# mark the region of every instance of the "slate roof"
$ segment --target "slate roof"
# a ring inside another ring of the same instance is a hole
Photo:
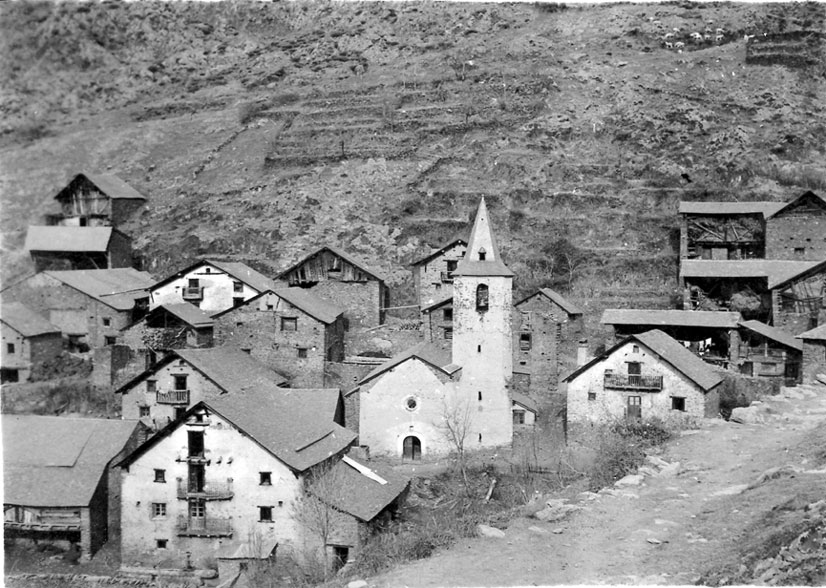
[[[817,200],[821,201],[821,205],[826,209],[826,198],[817,194],[812,191],[807,191],[795,198],[794,198],[787,202],[779,209],[773,212],[770,216],[772,217],[777,215],[784,211],[785,209],[793,206],[799,201],[804,198],[813,197]]]
[[[2,415],[4,503],[32,507],[87,507],[107,465],[125,446],[138,425],[137,421],[115,419],[89,419],[27,415]]]
[[[314,404],[302,402],[300,396],[272,384],[261,383],[260,385],[199,402],[187,411],[187,415],[205,407],[215,412],[227,420],[267,451],[297,472],[302,472],[348,448],[357,437],[355,433],[336,424],[331,418],[320,417]],[[131,463],[148,451],[161,439],[183,424],[179,419],[171,423],[124,460],[123,465]]]
[[[337,489],[334,496],[325,496],[325,492],[320,492],[311,485],[308,489],[310,493],[315,493],[317,497],[339,510],[349,514],[364,522],[370,521],[407,490],[410,479],[397,474],[390,469],[374,465],[367,466],[348,456],[333,465],[319,483],[323,488],[325,484],[334,483]]]
[[[453,301],[453,297],[454,296],[450,295],[446,297],[427,306],[422,307],[421,312],[430,312],[439,308]]]
[[[826,324],[825,324],[800,334],[795,337],[805,340],[817,340],[826,341]]]
[[[276,549],[278,545],[277,540],[271,537],[262,537],[261,544],[257,549],[250,545],[249,541],[234,541],[223,544],[215,553],[216,559],[264,559],[270,556]]]
[[[135,199],[146,200],[147,198],[117,176],[112,174],[96,174],[80,173],[71,180],[67,185],[67,187],[79,178],[84,177],[97,187],[98,189],[112,199]],[[55,197],[58,201],[67,188],[63,188]]]
[[[28,251],[82,252],[104,253],[108,250],[113,231],[121,233],[112,227],[85,227],[63,226],[29,226],[24,247]]]
[[[637,335],[633,335],[616,344],[597,357],[578,368],[563,380],[570,381],[593,365],[604,360],[619,348],[633,339],[641,343],[678,371],[698,385],[704,392],[708,392],[723,381],[723,377],[708,364],[687,349],[679,342],[660,330],[655,329]]]
[[[293,287],[289,288],[279,289],[273,293],[313,317],[326,324],[332,323],[340,316],[344,313],[345,309],[330,303],[313,294],[309,290],[298,287]]]
[[[758,201],[748,202],[727,202],[715,201],[709,202],[681,201],[679,204],[679,214],[722,215],[755,214],[760,214],[767,217],[786,206],[785,202]]]
[[[201,328],[213,326],[214,322],[211,316],[199,308],[187,302],[180,303],[170,303],[162,304],[150,311],[147,316],[165,311],[175,316],[187,324],[196,328]]]
[[[416,266],[422,265],[441,255],[447,250],[452,248],[458,244],[466,246],[468,242],[463,238],[457,238],[439,248],[434,250],[429,254],[411,263],[410,265],[415,267]]]
[[[786,346],[802,352],[802,342],[795,339],[794,336],[780,329],[755,320],[740,321],[741,326],[747,329]]]
[[[358,385],[361,385],[390,370],[410,359],[415,357],[423,361],[429,365],[441,371],[447,375],[451,375],[460,369],[460,367],[452,363],[452,350],[430,343],[421,343],[400,353],[374,369],[361,379]]]
[[[43,273],[117,310],[132,310],[135,300],[147,297],[146,289],[152,285],[154,279],[150,274],[130,268],[118,268],[114,269],[51,271],[47,271]]]
[[[569,301],[560,294],[553,290],[548,288],[542,288],[513,305],[517,307],[540,293],[558,305],[570,315],[584,314],[582,309]]]
[[[170,350],[168,355],[154,366],[122,385],[115,393],[123,392],[156,373],[161,368],[178,359],[183,359],[222,390],[233,395],[241,391],[271,384],[282,385],[288,382],[289,378],[264,365],[249,354],[236,348],[226,347],[214,347],[212,348],[186,349]]]
[[[358,268],[365,273],[371,275],[379,281],[385,282],[385,277],[381,274],[367,267],[364,262],[341,250],[336,247],[327,245],[320,248],[304,256],[298,261],[279,273],[275,279],[283,279],[288,273],[302,265],[310,259],[326,250],[331,252],[340,257],[352,265]]]
[[[151,289],[154,290],[161,286],[173,281],[202,266],[209,265],[224,272],[260,292],[275,289],[275,282],[252,268],[241,262],[232,262],[208,260],[201,260],[153,284]]]
[[[515,274],[505,265],[501,257],[495,234],[491,226],[485,201],[482,197],[478,207],[473,227],[471,231],[465,256],[457,265],[457,269],[453,272],[453,276],[467,276],[490,277],[494,276],[505,277],[511,277]],[[491,249],[487,254],[485,261],[471,258],[483,247],[482,243],[488,243]]]
[[[688,278],[736,278],[763,277],[768,278],[770,288],[810,268],[818,263],[809,261],[767,260],[682,260],[680,270],[680,276]]]
[[[341,392],[339,388],[283,388],[279,393],[286,399],[295,401],[302,404],[309,410],[319,418],[327,418],[333,420],[341,398]]]
[[[522,394],[518,392],[512,392],[511,397],[512,401],[522,406],[535,414],[538,414],[538,406],[536,402],[532,399],[526,395]]]
[[[709,311],[661,310],[621,309],[606,309],[603,314],[600,323],[608,325],[634,325],[657,326],[696,327],[721,328],[736,328],[741,320],[740,312]]]
[[[33,337],[39,335],[53,333],[61,333],[61,330],[37,313],[19,302],[2,303],[0,320],[24,337]]]
[[[826,272],[826,260],[816,263],[810,267],[784,279],[783,281],[770,282],[768,286],[772,289],[776,289],[785,287],[795,281],[807,278],[812,275],[822,272]]]

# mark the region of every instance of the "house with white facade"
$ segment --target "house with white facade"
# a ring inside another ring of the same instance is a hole
[[[453,307],[454,329],[447,348],[424,343],[396,356],[361,379],[356,389],[348,393],[348,402],[358,405],[360,444],[369,446],[371,454],[416,459],[428,454],[445,454],[456,448],[447,428],[461,428],[465,450],[511,445],[513,432],[513,420],[510,384],[512,373],[512,273],[503,262],[493,233],[485,202],[481,199],[465,255],[453,273]]]
[[[719,411],[719,392],[723,377],[720,372],[696,356],[682,344],[661,331],[655,329],[628,337],[577,369],[564,379],[567,383],[567,417],[569,422],[604,422],[626,418],[650,418],[715,417]]]
[[[239,305],[263,292],[274,288],[274,282],[262,274],[242,263],[210,260],[203,260],[161,280],[149,288],[149,305],[151,309],[162,304],[188,302],[211,314],[217,313]]]

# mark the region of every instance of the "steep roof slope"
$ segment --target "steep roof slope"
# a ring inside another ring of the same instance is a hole
[[[736,328],[742,318],[739,312],[709,311],[663,310],[655,309],[606,309],[603,314],[600,323],[610,325],[678,326],[693,327],[728,328]]]
[[[87,506],[107,465],[124,447],[139,424],[135,421],[115,419],[89,419],[27,415],[2,415],[4,479],[4,503],[36,507],[72,507]]]
[[[86,227],[64,226],[29,226],[24,247],[28,251],[82,252],[104,253],[108,250],[110,240],[114,230],[112,227]]]
[[[768,278],[770,288],[814,266],[818,262],[778,260],[752,259],[754,260],[682,260],[679,276],[693,278],[736,278],[761,277]]]
[[[571,302],[557,292],[549,288],[541,288],[541,289],[527,296],[513,305],[517,307],[537,295],[542,295],[555,303],[568,313],[572,315],[583,314],[581,308]]]
[[[80,173],[73,178],[54,198],[59,200],[70,185],[80,178],[84,178],[93,184],[102,192],[112,199],[137,199],[144,200],[148,199],[119,177],[112,174],[96,174]]]
[[[745,328],[786,346],[802,352],[802,342],[796,340],[794,336],[780,329],[755,320],[742,321],[740,325]]]
[[[311,316],[326,324],[332,323],[340,316],[344,313],[345,309],[329,302],[313,294],[308,289],[297,287],[277,289],[274,293],[275,294],[306,313]]]
[[[471,231],[465,256],[458,264],[453,276],[496,276],[513,277],[513,273],[504,263],[501,257],[495,235],[491,225],[486,205],[485,198],[480,199],[473,227]]]
[[[826,341],[826,325],[822,325],[796,336],[798,338],[805,340],[819,340]]]
[[[707,202],[688,201],[681,201],[679,204],[679,214],[721,215],[760,214],[766,217],[786,206],[785,202],[758,201],[748,202],[714,201]]]
[[[208,265],[220,270],[251,287],[259,292],[274,289],[275,285],[274,281],[257,271],[243,263],[239,262],[232,262],[209,260],[201,260],[158,281],[151,286],[153,290],[175,280],[200,267]]]
[[[285,277],[288,273],[302,265],[309,260],[325,251],[329,251],[343,259],[355,267],[381,281],[385,281],[385,277],[381,274],[369,268],[364,262],[334,246],[326,245],[315,250],[304,256],[298,261],[280,272],[276,277],[277,280]]]
[[[18,302],[4,303],[0,309],[0,320],[25,337],[30,337],[50,333],[61,333],[60,329],[51,323],[43,317],[23,304]]]
[[[215,347],[199,349],[180,349],[172,352],[189,363],[223,390],[233,392],[254,388],[261,385],[286,383],[288,378],[266,366],[247,353],[238,349],[229,347]]]
[[[132,310],[136,299],[147,297],[146,289],[152,285],[154,279],[149,273],[129,268],[115,268],[117,269],[49,271],[43,272],[75,289],[80,291],[117,310]]]
[[[370,372],[359,381],[359,386],[390,370],[410,359],[417,358],[448,375],[455,373],[461,367],[452,363],[452,349],[443,347],[430,343],[420,343],[398,354],[384,363],[380,365]]]
[[[416,266],[423,265],[442,254],[449,249],[450,249],[457,245],[462,246],[462,245],[467,246],[467,241],[463,238],[456,238],[449,242],[439,248],[435,249],[428,254],[412,262],[410,265],[415,267]]]
[[[170,303],[162,304],[149,312],[147,316],[165,311],[175,316],[184,322],[194,327],[203,327],[212,326],[214,322],[211,316],[199,308],[187,302],[180,303]]]

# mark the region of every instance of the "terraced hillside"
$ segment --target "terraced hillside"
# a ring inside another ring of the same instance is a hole
[[[147,269],[160,275],[205,254],[240,259],[271,273],[320,243],[333,243],[357,254],[388,275],[397,304],[412,302],[409,260],[468,228],[468,220],[480,194],[487,198],[507,261],[517,273],[520,293],[545,284],[567,290],[591,310],[620,305],[671,306],[676,285],[676,212],[679,199],[786,199],[805,189],[826,190],[826,62],[820,40],[826,7],[817,3],[756,5],[681,3],[599,6],[542,4],[326,3],[126,3],[110,0],[100,3],[5,3],[0,10],[3,73],[0,163],[2,170],[3,277],[10,280],[30,270],[22,245],[26,226],[37,221],[59,187],[77,170],[114,172],[151,198],[148,207],[124,229],[133,236]],[[746,36],[806,30],[806,57],[796,66],[746,64]],[[692,44],[689,33],[714,30],[714,38]]]

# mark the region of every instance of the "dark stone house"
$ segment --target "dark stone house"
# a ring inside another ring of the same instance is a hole
[[[46,213],[46,224],[52,225],[88,227],[118,226],[130,218],[146,202],[147,198],[117,176],[109,174],[93,174],[79,173],[54,197],[59,206],[59,211]]]
[[[820,261],[826,259],[826,199],[811,191],[807,191],[767,217],[766,222],[766,258],[774,259]]]
[[[453,273],[456,269],[459,261],[464,257],[467,246],[467,241],[461,238],[457,238],[427,255],[411,263],[416,294],[416,301],[421,310],[447,298],[452,298],[453,288]]]
[[[803,340],[803,348],[802,357],[803,369],[802,380],[804,384],[822,383],[826,383],[826,325],[822,325],[816,328],[798,335],[797,338]]]
[[[264,292],[239,306],[214,315],[217,344],[230,345],[249,352],[253,357],[290,378],[292,388],[320,387],[325,385],[325,368],[328,363],[344,361],[344,309],[314,295],[312,291],[295,287]]]
[[[801,367],[801,360],[803,345],[801,341],[784,331],[756,321],[742,321],[740,325],[740,345],[737,364],[738,370],[741,374],[781,380],[784,385],[793,385],[800,381]]]
[[[772,321],[774,326],[794,334],[798,334],[826,323],[826,259],[782,281],[770,283],[772,306]]]
[[[131,238],[115,228],[103,226],[93,227],[65,226],[29,226],[24,247],[30,252],[36,271],[128,268],[132,266]]]
[[[57,327],[21,303],[12,302],[2,305],[2,315],[0,315],[0,332],[2,336],[2,368],[0,368],[0,382],[22,382],[38,378],[44,364],[53,360],[61,354],[63,347],[62,333]]]

